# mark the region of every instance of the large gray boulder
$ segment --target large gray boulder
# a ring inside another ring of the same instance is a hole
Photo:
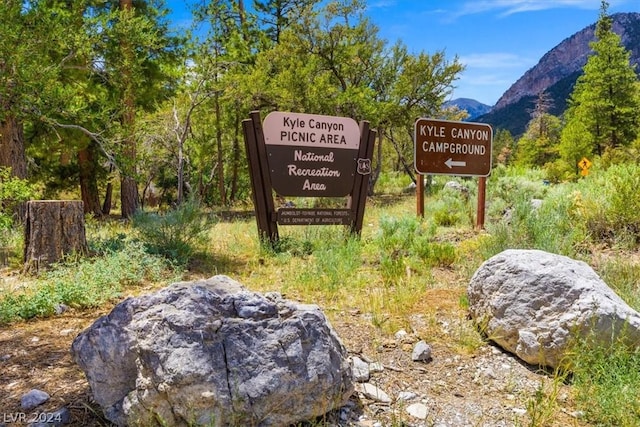
[[[216,276],[206,280],[176,283],[153,294],[125,300],[74,339],[71,350],[74,359],[85,373],[95,399],[108,419],[120,426],[129,425],[285,426],[320,416],[346,403],[353,391],[352,374],[345,348],[319,308],[314,305],[303,305],[282,299],[277,293],[264,295],[248,291],[239,283],[225,276]]]
[[[585,263],[567,257],[536,250],[506,250],[483,263],[473,276],[468,287],[468,295],[471,317],[496,344],[530,364],[551,367],[568,366],[570,361],[565,358],[574,337],[589,337],[598,345],[608,345],[623,333],[634,343],[640,343],[640,314],[630,307],[604,283],[594,270]]]

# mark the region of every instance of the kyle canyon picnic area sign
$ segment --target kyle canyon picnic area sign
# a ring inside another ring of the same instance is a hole
[[[356,170],[360,137],[359,125],[351,118],[279,112],[272,112],[264,120],[264,136],[273,188],[279,195],[290,196],[340,197],[348,195],[352,189]]]
[[[350,225],[352,232],[359,234],[361,230],[368,187],[368,176],[371,172],[371,160],[376,132],[369,130],[369,123],[364,121],[359,124],[350,118],[275,111],[269,114],[261,124],[259,112],[253,112],[250,119],[243,121],[243,126],[259,232],[273,243],[278,239],[277,225]],[[276,211],[273,199],[273,192],[281,196],[304,197],[346,197],[346,207],[333,209],[308,209],[293,207],[281,207]]]

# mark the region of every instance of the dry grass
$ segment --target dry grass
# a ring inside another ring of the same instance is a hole
[[[254,218],[223,219],[213,227],[208,245],[190,266],[184,277],[190,280],[224,273],[256,291],[276,291],[293,300],[317,304],[324,310],[351,354],[363,355],[381,362],[388,368],[387,374],[379,379],[379,385],[393,393],[409,389],[420,390],[431,384],[428,391],[439,399],[455,401],[461,395],[470,400],[486,401],[485,392],[468,389],[458,376],[450,377],[444,373],[463,363],[471,363],[486,343],[468,320],[464,300],[469,277],[477,261],[469,256],[483,232],[467,228],[443,230],[436,240],[453,242],[464,255],[463,262],[450,267],[429,268],[414,260],[406,261],[399,275],[390,279],[381,275],[379,254],[375,242],[381,213],[400,216],[412,216],[416,201],[411,197],[401,197],[390,203],[373,203],[368,208],[361,239],[339,257],[331,258],[330,251],[323,251],[326,245],[349,245],[341,227],[281,227],[281,236],[292,245],[288,250],[272,252],[259,245]],[[100,415],[83,374],[71,359],[69,348],[76,335],[113,307],[111,303],[94,310],[71,310],[59,316],[22,322],[0,328],[0,415],[21,413],[20,396],[36,387],[46,391],[52,396],[37,412],[55,411],[64,405],[72,411],[72,426],[92,426],[109,425]],[[435,369],[416,368],[406,357],[416,339],[424,339],[434,347]],[[150,283],[146,286],[126,289],[125,294],[135,295],[152,291],[166,283]],[[400,329],[406,330],[414,338],[406,342],[398,342],[393,335]],[[559,413],[556,425],[565,425],[572,420]],[[13,287],[24,278],[18,275],[8,279]],[[313,250],[304,252],[305,241],[317,245]],[[392,417],[397,421],[407,417],[400,411]],[[348,251],[359,250],[351,260]],[[507,398],[501,395],[495,397],[497,402]],[[522,375],[536,376],[524,369]]]

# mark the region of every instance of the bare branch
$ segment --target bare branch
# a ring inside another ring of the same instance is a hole
[[[93,141],[98,145],[100,149],[107,159],[110,164],[113,165],[116,170],[120,171],[119,167],[114,156],[105,148],[106,140],[102,137],[100,133],[93,132],[89,130],[82,126],[73,124],[64,124],[50,118],[41,118],[44,122],[55,128],[70,129],[77,130],[89,137]]]

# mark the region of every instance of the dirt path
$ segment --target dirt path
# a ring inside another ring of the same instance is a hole
[[[545,417],[549,426],[582,426],[572,406],[570,386],[555,384],[549,376],[521,363],[515,358],[490,345],[483,345],[471,354],[463,354],[446,344],[446,330],[456,334],[454,324],[461,319],[440,317],[439,321],[445,332],[429,345],[433,347],[432,359],[429,363],[411,361],[411,350],[418,339],[429,339],[410,333],[401,339],[382,334],[363,313],[341,313],[333,323],[351,355],[383,366],[382,371],[373,373],[369,382],[386,392],[394,401],[390,404],[381,403],[358,394],[354,395],[350,407],[342,413],[350,419],[340,424],[365,427],[398,425],[411,426],[516,426],[531,425],[532,416]],[[18,416],[28,419],[65,407],[71,411],[71,426],[104,426],[109,424],[100,417],[83,374],[71,359],[69,350],[74,337],[106,311],[85,312],[79,313],[72,310],[57,317],[20,323],[0,329],[0,426],[28,425],[24,423],[10,423]],[[20,397],[33,388],[47,392],[51,397],[49,401],[34,410],[24,412],[20,406]],[[547,410],[543,407],[534,408],[536,391],[540,391],[545,395],[554,394],[556,406]],[[423,419],[408,415],[408,406],[417,404],[427,411]],[[424,317],[416,314],[414,329],[420,331]],[[413,398],[407,400],[396,399],[402,392]]]

